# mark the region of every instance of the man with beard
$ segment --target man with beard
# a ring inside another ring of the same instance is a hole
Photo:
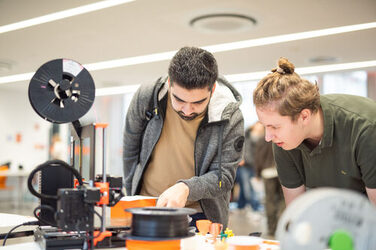
[[[202,49],[193,47],[184,47],[177,52],[170,62],[168,73],[168,77],[159,79],[154,85],[142,85],[135,94],[129,107],[126,119],[124,135],[124,166],[125,186],[128,195],[142,195],[158,197],[157,206],[162,207],[185,207],[197,209],[197,213],[192,216],[193,220],[191,225],[195,225],[195,220],[206,219],[227,225],[228,219],[228,210],[231,190],[234,184],[236,168],[241,158],[244,139],[244,130],[243,119],[239,106],[241,102],[241,96],[226,80],[218,76],[218,68],[216,60],[212,54]]]

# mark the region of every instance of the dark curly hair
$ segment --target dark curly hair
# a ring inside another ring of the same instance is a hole
[[[218,76],[218,68],[216,60],[213,55],[209,52],[200,48],[194,47],[183,47],[175,54],[170,63],[168,71],[169,76],[171,84],[177,84],[182,87],[188,89],[201,89],[206,87],[211,90]]]

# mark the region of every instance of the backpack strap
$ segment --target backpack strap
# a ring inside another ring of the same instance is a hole
[[[154,85],[152,93],[150,100],[149,98],[148,108],[145,112],[145,116],[148,122],[150,120],[155,116],[157,120],[158,119],[160,118],[160,114],[158,104],[158,94],[161,87],[166,81],[166,77],[160,77],[156,82]]]

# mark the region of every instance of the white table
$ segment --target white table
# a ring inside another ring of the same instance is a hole
[[[4,171],[0,171],[0,176],[5,176],[9,178],[15,178],[17,179],[17,183],[13,190],[8,190],[11,192],[16,194],[14,196],[17,198],[14,200],[15,204],[14,205],[16,209],[20,208],[20,207],[23,202],[23,197],[27,190],[27,179],[30,173],[29,171],[23,170],[6,170]]]
[[[214,245],[209,242],[205,241],[202,236],[196,235],[196,236],[184,239],[181,242],[181,250],[213,250],[215,249]],[[41,249],[38,243],[34,242],[32,238],[28,237],[30,238],[30,242],[27,242],[10,245],[6,245],[5,247],[0,247],[0,249],[9,250],[17,250],[21,249],[36,250],[44,250],[42,249]],[[275,245],[271,245],[263,244],[260,246],[260,250],[280,250],[279,246]],[[119,248],[102,248],[100,249],[107,250],[126,250],[125,246]]]
[[[4,213],[0,213],[0,233],[3,234],[7,233],[14,227],[23,223],[32,221],[36,221],[36,218],[30,216],[26,216],[14,214]],[[33,240],[33,236],[27,236],[25,237],[17,238],[13,239],[9,239],[7,240],[7,244],[12,244],[20,242],[29,241]],[[34,230],[36,226],[22,226],[14,230],[13,232],[23,231]],[[2,247],[3,241],[4,240],[0,240],[1,245]],[[15,248],[10,248],[13,249],[17,249]],[[16,248],[19,249],[23,249],[21,248]],[[24,248],[27,249],[29,248]]]
[[[26,222],[32,221],[36,221],[37,219],[34,217],[30,216],[26,216],[14,214],[4,213],[0,213],[0,232],[2,233],[9,228],[10,229],[13,227]]]
[[[0,213],[0,233],[6,233],[12,228],[17,225],[30,221],[34,221],[37,220],[33,217],[13,214]],[[210,240],[206,240],[209,236],[209,235],[205,237],[200,235],[196,235],[196,236],[188,238],[182,239],[181,244],[181,250],[214,250],[214,245],[210,244]],[[9,250],[17,250],[21,249],[34,250],[42,250],[39,246],[39,244],[35,242],[32,236],[22,237],[24,242],[20,243],[16,241],[18,239],[12,239],[12,244],[8,244],[8,239],[6,246],[2,248],[2,241],[0,241],[1,244],[0,249]],[[264,250],[268,249],[275,250],[280,250],[279,246],[262,244],[259,250]],[[15,231],[21,231],[30,230],[35,228],[35,226],[23,226]],[[120,248],[112,248],[108,250],[123,250],[127,248],[122,247]],[[107,250],[103,248],[102,248],[100,249]]]

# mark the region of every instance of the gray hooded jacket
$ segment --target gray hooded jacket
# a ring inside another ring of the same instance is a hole
[[[199,202],[204,213],[209,220],[220,223],[227,227],[230,195],[234,182],[236,169],[241,158],[244,139],[244,123],[242,114],[239,108],[241,97],[234,87],[224,79],[219,77],[208,107],[208,112],[199,126],[195,143],[195,176],[189,179],[177,180],[177,182],[184,182],[189,188],[188,200]],[[160,78],[156,84],[142,85],[135,94],[128,109],[125,123],[123,156],[124,162],[124,171],[125,187],[128,195],[135,195],[140,192],[143,174],[147,166],[153,150],[159,139],[163,125],[164,113],[166,109],[168,85],[165,79]]]

